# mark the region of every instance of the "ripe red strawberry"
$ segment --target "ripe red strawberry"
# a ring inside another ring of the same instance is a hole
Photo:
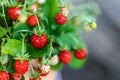
[[[45,47],[47,42],[47,38],[46,34],[44,34],[40,36],[38,36],[34,34],[33,33],[30,39],[31,43],[34,48],[39,49]]]
[[[67,50],[63,50],[65,51],[61,51],[59,54],[59,59],[62,63],[67,64],[69,64],[72,58],[71,52]]]
[[[8,16],[13,20],[17,20],[19,16],[19,13],[18,12],[22,9],[19,7],[10,7],[12,8],[8,8]]]
[[[10,76],[9,73],[8,73],[4,71],[0,71],[0,80],[10,80]]]
[[[86,50],[84,49],[80,49],[82,50],[76,50],[74,54],[76,58],[82,60],[80,59],[85,59],[87,55]]]
[[[37,17],[34,15],[30,15],[27,20],[27,24],[32,27],[36,26],[38,24]]]
[[[18,73],[13,73],[12,76],[13,79],[16,80],[21,80],[22,76],[22,74]]]
[[[14,64],[15,69],[17,73],[23,74],[27,72],[28,71],[29,63],[27,60],[22,62],[20,60],[16,60]]]
[[[58,13],[55,18],[56,23],[60,25],[64,25],[66,23],[67,19],[67,18],[60,13]]]

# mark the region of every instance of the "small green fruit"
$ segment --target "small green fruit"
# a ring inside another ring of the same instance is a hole
[[[27,20],[27,15],[20,15],[18,18],[18,19],[21,23],[25,23]]]
[[[89,27],[93,29],[96,29],[97,27],[97,26],[96,22],[91,22],[90,24],[89,22]]]

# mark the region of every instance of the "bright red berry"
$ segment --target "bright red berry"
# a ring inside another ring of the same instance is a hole
[[[65,51],[61,51],[59,54],[59,59],[62,63],[67,64],[69,64],[72,58],[71,52],[67,50],[63,50]]]
[[[19,7],[10,7],[12,8],[8,8],[8,16],[13,20],[17,20],[19,16],[19,11],[22,9]]]
[[[0,80],[10,80],[10,76],[9,73],[8,73],[4,71],[0,71]]]
[[[60,25],[64,25],[66,23],[67,19],[67,18],[60,13],[58,13],[55,18],[56,23]]]
[[[33,34],[30,39],[31,43],[34,48],[39,49],[45,47],[47,42],[47,38],[46,34],[40,35],[42,36],[38,36],[34,34]]]
[[[21,80],[22,76],[22,74],[18,73],[13,73],[12,76],[13,79],[16,80]]]
[[[32,27],[36,26],[38,24],[37,17],[34,15],[30,15],[27,20],[27,24]],[[38,20],[39,20],[39,19],[38,18]]]
[[[15,69],[17,73],[23,74],[27,72],[28,71],[29,63],[27,60],[22,62],[20,60],[16,60],[14,64]]]
[[[82,60],[80,59],[85,59],[87,55],[86,50],[84,49],[80,49],[82,50],[76,50],[74,54],[76,58]]]

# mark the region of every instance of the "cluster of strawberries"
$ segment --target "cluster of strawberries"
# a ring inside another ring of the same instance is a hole
[[[14,80],[20,80],[25,73],[29,70],[30,67],[31,69],[31,73],[32,71],[31,75],[30,80],[41,80],[40,76],[46,76],[50,71],[50,65],[54,65],[58,64],[59,61],[63,63],[64,64],[68,64],[70,63],[72,59],[72,55],[70,51],[68,50],[62,50],[64,51],[60,51],[59,54],[54,56],[49,59],[49,61],[52,63],[49,65],[44,64],[38,65],[39,67],[39,70],[38,67],[35,71],[34,69],[35,68],[31,67],[30,61],[25,58],[21,60],[22,59],[19,59],[24,56],[22,55],[26,56],[23,54],[19,56],[20,58],[16,58],[15,62],[14,63],[14,67],[15,71],[14,73],[10,75],[8,72],[4,71],[0,71],[0,80],[10,80],[11,77],[11,75]],[[39,26],[40,18],[40,17],[35,14],[31,13],[30,15],[25,15],[22,13],[24,9],[20,8],[22,7],[13,6],[9,8],[8,8],[7,12],[10,19],[14,21],[18,21],[22,23],[26,23],[29,27],[35,28],[38,24]],[[38,32],[34,32],[34,34],[33,32],[30,38],[30,42],[33,47],[37,49],[41,49],[45,47],[47,44],[48,38],[46,33],[44,31],[42,34]],[[55,18],[55,22],[59,25],[63,25],[67,22],[67,18],[69,14],[69,11],[67,7],[60,7],[61,11],[57,14],[56,14]],[[86,58],[87,56],[87,51],[84,49],[79,49],[81,50],[76,50],[74,51],[74,55],[77,59],[82,60]],[[39,5],[45,1],[43,0],[38,0],[38,3],[34,4],[33,5],[30,9],[32,12],[36,12]],[[24,1],[22,0],[16,0],[21,3],[22,2]],[[39,62],[41,61],[40,59]]]

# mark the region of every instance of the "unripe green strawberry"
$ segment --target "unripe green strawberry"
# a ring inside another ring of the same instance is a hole
[[[97,24],[94,22],[90,22],[92,23],[89,23],[90,28],[95,29],[97,28]]]
[[[27,19],[27,15],[20,15],[18,18],[18,19],[21,23],[25,23]]]

